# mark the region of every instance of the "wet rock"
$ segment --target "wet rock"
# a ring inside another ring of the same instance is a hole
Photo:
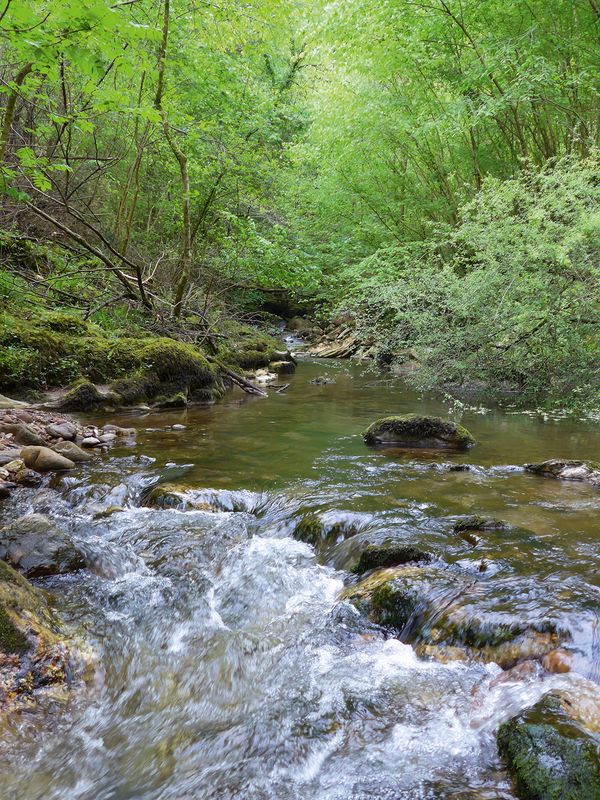
[[[341,597],[350,601],[372,622],[392,630],[403,641],[413,644],[445,645],[466,648],[471,659],[494,663],[507,668],[525,659],[540,658],[560,645],[560,637],[551,622],[542,622],[535,624],[521,621],[508,614],[491,613],[480,605],[480,594],[477,582],[451,569],[436,565],[406,566],[380,569],[343,591]]]
[[[46,430],[49,435],[54,438],[61,438],[65,440],[70,440],[74,439],[77,433],[77,426],[71,423],[65,422],[63,423],[56,423],[47,425]]]
[[[6,499],[10,496],[11,492],[17,485],[13,483],[0,478],[0,500]]]
[[[502,725],[497,734],[498,749],[513,780],[517,796],[523,800],[598,800],[600,796],[600,761],[596,742],[587,733],[565,715],[556,698],[549,696],[535,706]]]
[[[373,423],[363,434],[364,441],[371,445],[391,445],[407,447],[444,448],[466,449],[475,444],[474,438],[464,427],[453,422],[443,420],[439,417],[423,416],[414,414],[382,418]]]
[[[61,455],[75,463],[84,462],[91,460],[93,456],[71,441],[64,441],[56,444],[51,447],[53,451]]]
[[[36,446],[45,445],[45,440],[32,429],[27,425],[23,423],[0,423],[0,432],[12,434],[14,441],[22,445],[32,445]]]
[[[473,515],[462,518],[454,524],[453,529],[454,533],[460,533],[468,531],[481,531],[508,530],[509,526],[505,522],[489,517]]]
[[[573,657],[568,651],[562,648],[557,648],[544,655],[541,662],[544,669],[548,672],[556,674],[563,674],[571,671]]]
[[[414,562],[428,562],[432,560],[432,555],[411,545],[386,543],[382,545],[371,545],[366,547],[361,553],[358,561],[352,571],[359,574],[375,569],[385,567],[391,567]]]
[[[32,514],[20,518],[0,529],[0,559],[8,563],[15,569],[30,578],[35,578],[75,571],[85,566],[84,558],[71,541],[68,535],[58,529],[42,514]]]
[[[193,510],[210,511],[212,512],[221,510],[218,506],[205,499],[195,498],[193,495],[185,493],[187,488],[165,483],[156,485],[150,488],[143,493],[142,500],[143,505],[163,509]]]
[[[564,480],[586,482],[596,486],[600,486],[600,464],[592,461],[587,462],[576,460],[567,460],[553,459],[542,462],[526,464],[524,468],[527,471],[541,476],[548,477]]]
[[[111,444],[116,440],[117,436],[115,433],[106,433],[104,434],[103,434],[98,437],[100,442],[104,444]]]
[[[171,426],[172,430],[178,431],[185,430],[186,428],[186,426],[182,424],[175,424]]]
[[[109,434],[114,434],[118,437],[128,437],[135,436],[136,432],[136,428],[126,428],[122,427],[112,424],[107,424],[103,426],[104,433]]]
[[[308,513],[301,518],[296,524],[292,533],[294,538],[316,547],[320,545],[329,544],[338,540],[348,538],[356,534],[359,530],[354,523],[346,519],[338,519],[331,522],[327,522],[321,519],[315,513]]]
[[[21,456],[26,466],[38,472],[69,470],[75,467],[74,462],[60,454],[55,452],[47,447],[32,447],[24,447],[21,452]]]
[[[52,687],[66,686],[71,681],[75,662],[70,646],[62,633],[58,622],[52,613],[44,594],[33,587],[27,580],[8,565],[0,561],[0,705],[4,708],[24,697],[30,698],[39,690]]]

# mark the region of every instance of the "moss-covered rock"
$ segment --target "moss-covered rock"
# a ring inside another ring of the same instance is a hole
[[[525,464],[525,470],[534,474],[546,477],[550,477],[563,480],[576,481],[582,481],[596,486],[600,486],[600,463],[589,461],[552,459],[542,462]]]
[[[155,398],[154,403],[155,406],[160,409],[179,409],[187,407],[188,403],[187,394],[182,391],[168,396],[160,396]]]
[[[385,417],[376,421],[362,434],[366,443],[372,445],[394,445],[400,447],[444,448],[465,449],[474,445],[475,441],[469,431],[459,424],[436,417],[413,414]]]
[[[295,372],[296,366],[293,361],[271,361],[268,365],[268,369],[273,372],[277,374],[291,374]]]
[[[346,588],[341,597],[350,601],[371,621],[391,630],[404,641],[414,644],[419,643],[465,647],[473,659],[495,662],[508,667],[524,658],[541,657],[559,645],[560,639],[554,625],[548,622],[532,623],[516,619],[509,614],[496,614],[480,607],[478,587],[471,580],[452,569],[432,564],[428,565],[410,565],[379,569],[357,583]]]
[[[557,699],[549,696],[529,710],[515,717],[500,727],[497,736],[498,749],[513,780],[517,796],[523,800],[598,800],[600,796],[600,761],[598,753],[598,743],[564,714]]]
[[[334,521],[324,521],[316,514],[309,512],[300,518],[294,527],[292,535],[297,539],[315,547],[326,545],[339,540],[348,538],[356,534],[358,530],[356,526],[352,521],[345,519],[338,519]]]
[[[60,627],[49,606],[45,595],[34,587],[22,576],[5,563],[0,561],[0,706],[4,707],[25,695],[30,695],[39,689],[50,686],[67,685],[72,678],[74,662],[71,650],[61,631]]]
[[[130,405],[142,402],[146,402],[154,397],[160,391],[160,382],[157,376],[153,372],[137,373],[125,378],[121,378],[111,383],[109,388],[120,397],[124,405]]]
[[[80,381],[67,392],[58,405],[62,410],[71,411],[83,411],[101,408],[110,404],[106,395],[102,394],[94,384],[88,381]]]
[[[381,545],[368,545],[360,554],[359,559],[352,571],[359,574],[375,569],[383,567],[391,567],[414,562],[428,562],[432,560],[431,554],[411,545],[399,543],[385,543]]]

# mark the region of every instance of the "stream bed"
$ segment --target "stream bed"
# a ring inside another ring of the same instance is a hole
[[[57,596],[59,612],[92,646],[97,667],[93,680],[67,701],[52,701],[3,721],[0,731],[0,798],[24,800],[491,800],[515,798],[497,753],[495,735],[498,725],[557,686],[585,692],[600,679],[600,491],[593,487],[523,473],[522,464],[554,457],[598,459],[600,432],[597,422],[467,407],[410,391],[401,381],[360,365],[305,359],[280,395],[271,389],[267,399],[232,393],[214,407],[97,419],[137,428],[136,444],[114,448],[106,457],[33,494],[17,512],[37,511],[69,530],[90,564],[90,570],[40,582]],[[482,610],[531,621],[548,620],[568,632],[572,671],[501,681],[496,663],[420,659],[413,648],[368,622],[340,595],[361,547],[390,538],[419,546],[476,582]],[[464,424],[478,440],[469,452],[374,450],[363,444],[361,431],[378,416],[412,412],[441,414]],[[143,497],[158,480],[176,485],[221,510],[187,510],[144,507]],[[486,532],[475,545],[452,532],[457,518],[473,514],[496,517],[510,524],[509,531]],[[292,537],[299,519],[315,514],[333,533],[316,547]],[[332,383],[309,382],[326,375]],[[7,503],[3,517],[17,511]]]

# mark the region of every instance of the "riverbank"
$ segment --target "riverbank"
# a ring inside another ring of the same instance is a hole
[[[109,451],[67,473],[45,476],[39,489],[19,489],[0,509],[0,524],[41,514],[85,556],[85,568],[31,580],[52,593],[65,632],[83,628],[103,679],[90,693],[75,689],[65,711],[47,709],[40,697],[34,735],[18,726],[0,745],[19,754],[19,779],[8,774],[6,786],[36,797],[36,780],[43,780],[50,796],[78,796],[74,781],[82,777],[100,793],[128,791],[143,799],[159,791],[233,797],[236,791],[273,798],[301,795],[320,799],[323,785],[335,786],[334,798],[390,793],[454,798],[459,788],[476,796],[513,796],[505,766],[515,750],[505,743],[501,760],[495,745],[496,730],[551,693],[577,710],[579,737],[594,736],[596,694],[594,589],[599,567],[594,547],[599,495],[592,484],[541,477],[524,471],[523,464],[556,456],[590,458],[595,450],[594,426],[567,419],[541,421],[530,416],[466,411],[461,421],[478,443],[465,451],[368,447],[361,435],[377,417],[413,411],[449,417],[440,398],[420,395],[361,365],[307,360],[288,379],[288,391],[259,399],[235,389],[216,404],[137,412],[89,412],[86,418],[100,430],[111,424],[136,430],[136,437],[115,439]],[[401,609],[414,596],[423,610],[403,634],[381,600],[396,598]],[[234,732],[242,732],[247,760],[229,784],[225,757],[241,755]],[[107,743],[100,751],[85,741],[92,715],[94,735]],[[551,726],[566,712],[562,708],[538,710]],[[57,725],[65,726],[60,745],[46,732]],[[514,736],[533,721],[529,716],[513,723]],[[319,756],[316,768],[305,772],[307,753]],[[23,760],[36,748],[35,773]],[[410,758],[399,743],[411,740]]]

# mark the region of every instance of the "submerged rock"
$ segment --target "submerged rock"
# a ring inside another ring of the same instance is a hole
[[[564,713],[558,700],[552,696],[547,696],[540,703],[502,725],[497,734],[498,749],[514,782],[517,795],[522,800],[598,800],[600,796],[600,762],[597,742]]]
[[[85,561],[82,555],[73,544],[68,535],[58,529],[42,514],[32,514],[20,518],[0,529],[0,559],[28,577],[32,578],[72,572],[85,567]]]
[[[453,422],[447,421],[437,417],[406,414],[407,415],[385,417],[376,421],[362,434],[366,443],[372,445],[393,445],[405,447],[444,448],[466,449],[475,444],[475,440],[466,428]]]
[[[75,465],[73,461],[47,447],[29,446],[31,447],[24,447],[21,452],[21,457],[27,467],[38,472],[67,470],[74,469]]]
[[[509,526],[504,522],[495,518],[473,515],[462,518],[454,524],[453,529],[454,533],[461,533],[467,531],[481,531],[508,530]]]
[[[600,464],[595,462],[588,461],[552,459],[543,462],[526,464],[524,468],[529,472],[546,477],[550,477],[563,480],[578,481],[586,482],[596,486],[600,486]]]
[[[411,545],[388,543],[381,545],[368,545],[360,554],[359,559],[352,571],[359,574],[378,568],[385,567],[391,567],[413,562],[428,562],[432,560],[432,555]]]
[[[552,623],[546,622],[535,624],[518,620],[507,614],[492,613],[479,605],[480,591],[478,581],[439,565],[406,565],[397,567],[380,569],[343,591],[341,597],[353,603],[370,621],[389,629],[403,641],[412,644],[442,645],[462,648],[470,659],[496,663],[503,667],[509,667],[525,659],[540,658],[560,646],[560,639]]]

